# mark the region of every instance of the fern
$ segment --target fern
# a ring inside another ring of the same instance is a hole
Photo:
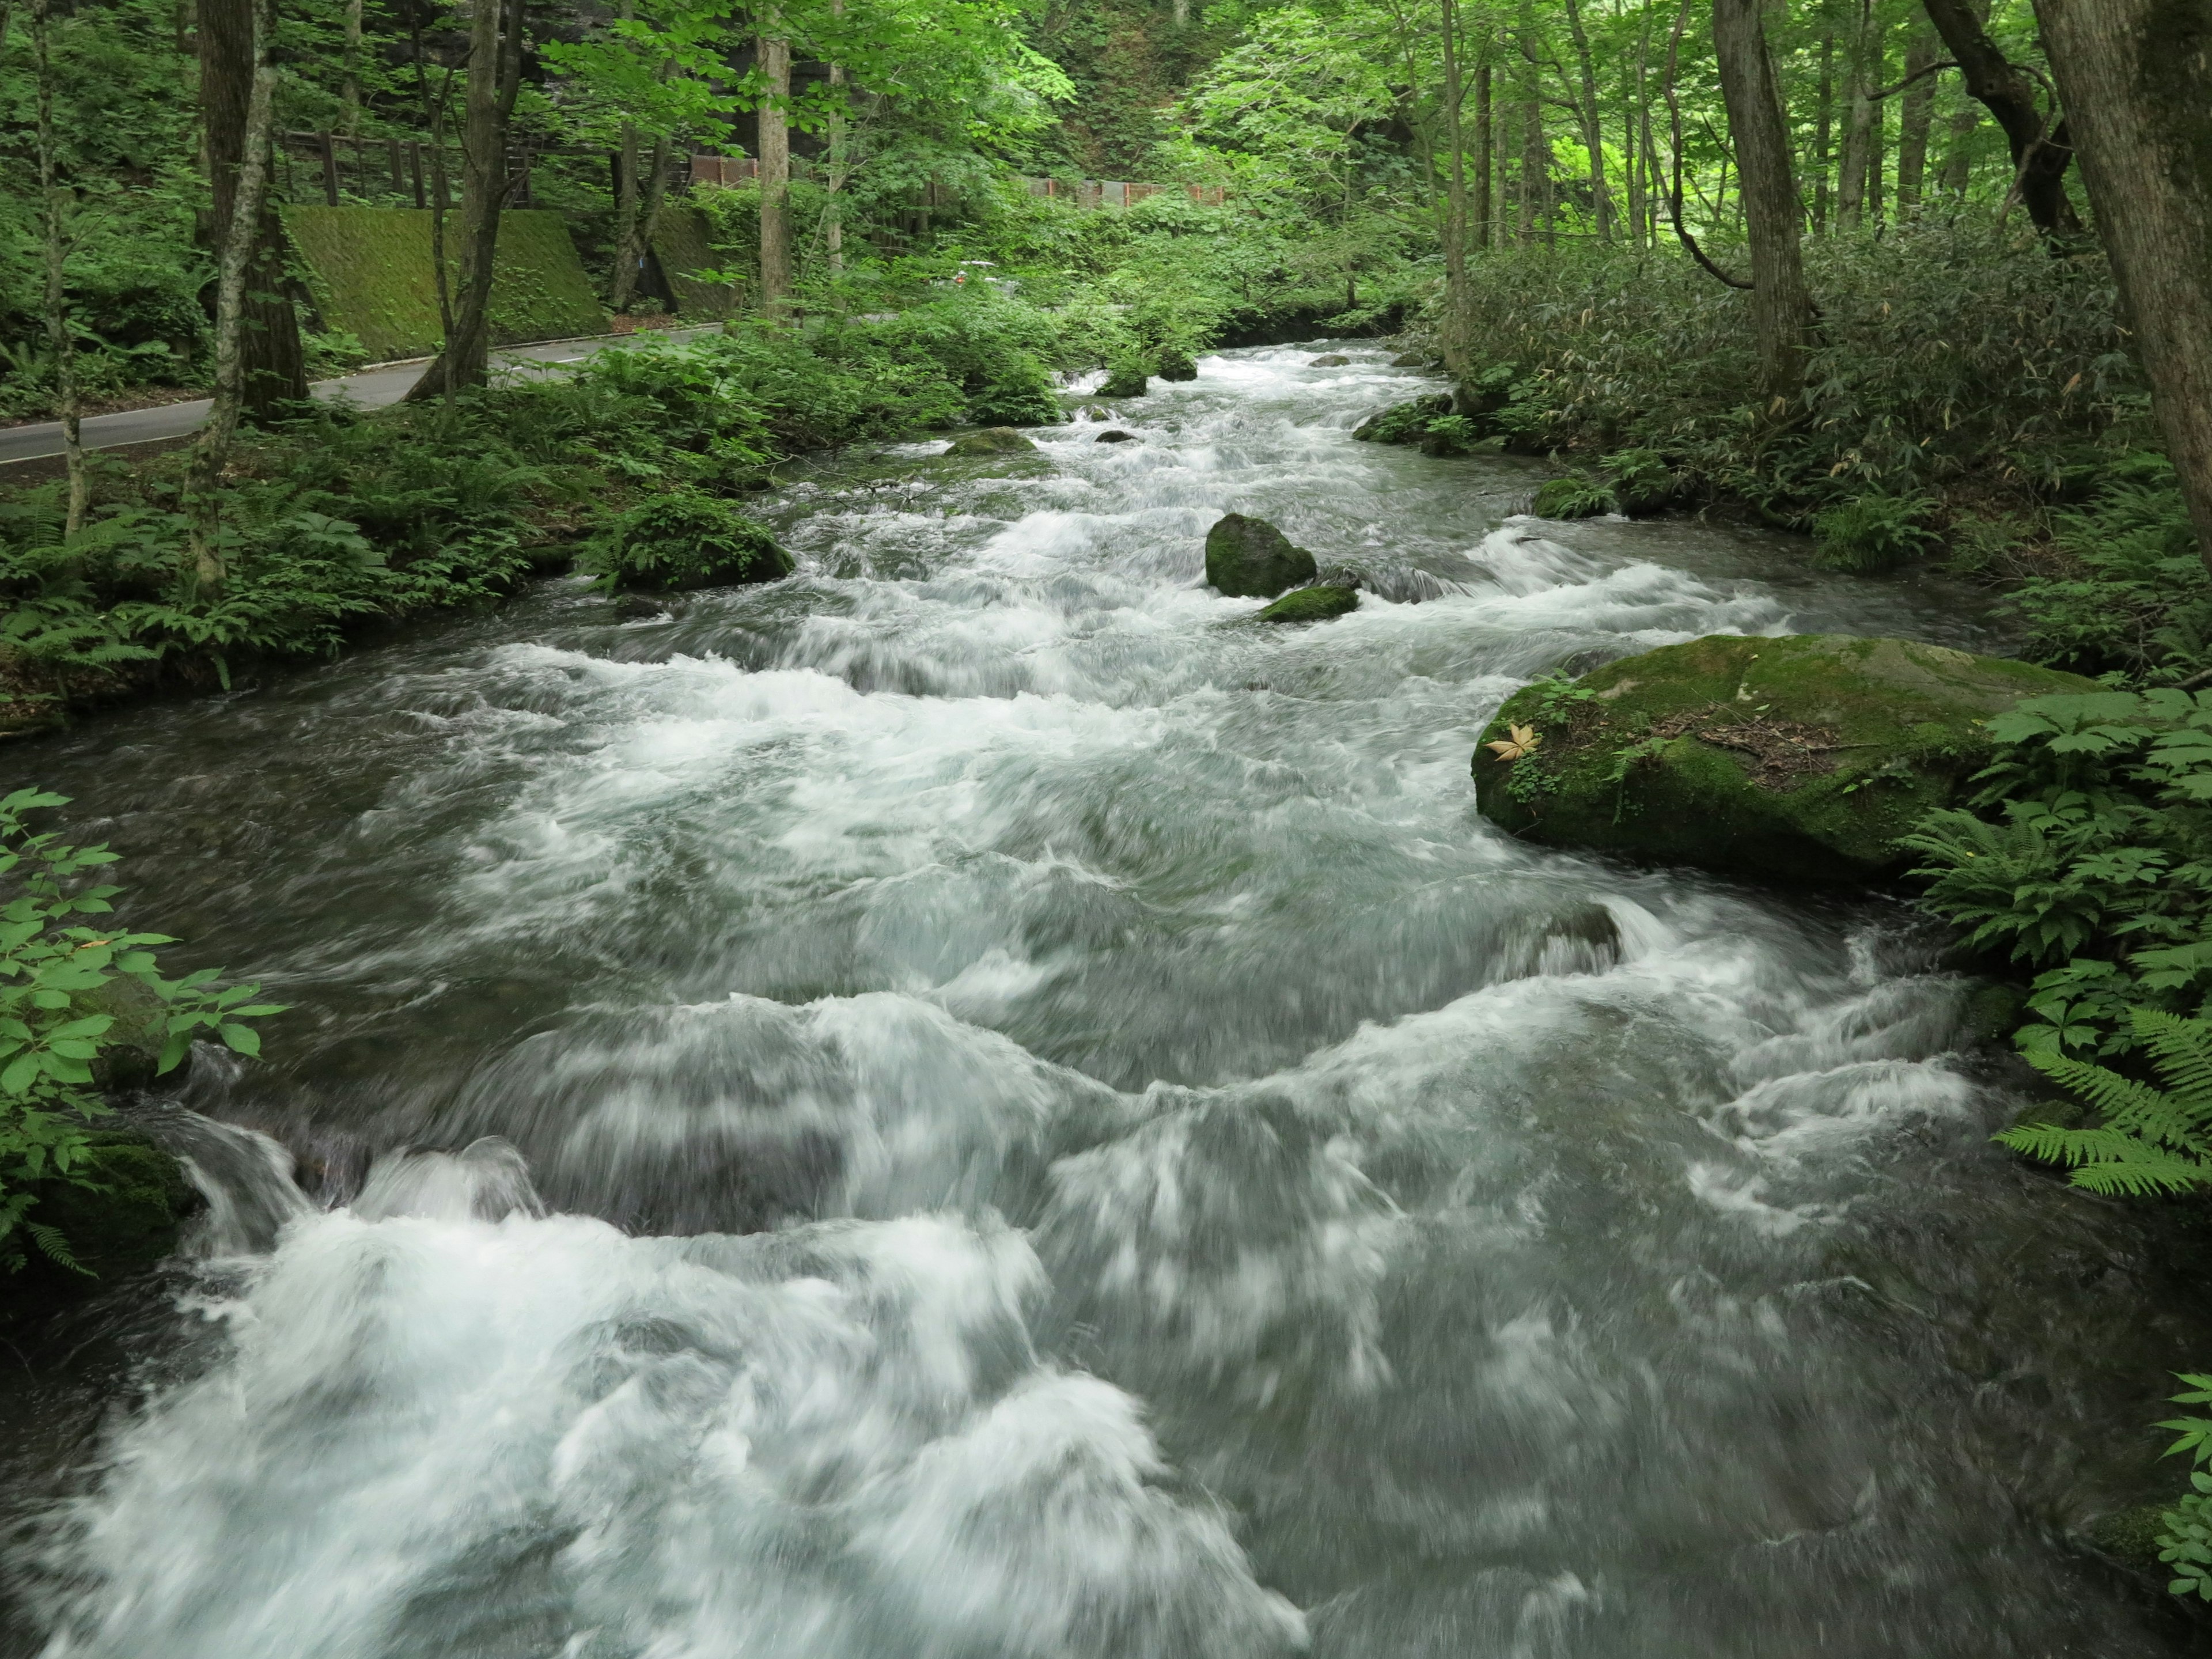
[[[21,1224],[44,1255],[66,1270],[89,1278],[99,1277],[92,1269],[83,1265],[70,1249],[63,1234],[58,1227],[25,1218]]]
[[[1999,1143],[2039,1161],[2070,1167],[2072,1184],[2100,1194],[2136,1196],[2179,1194],[2212,1184],[2212,1021],[2183,1018],[2155,1009],[2138,1008],[2130,1011],[2137,1039],[2149,1051],[2165,1088],[2160,1088],[2049,1049],[2028,1053],[2028,1062],[2079,1096],[2104,1121],[2094,1127],[2071,1128],[2051,1123],[2021,1124],[1996,1135]]]

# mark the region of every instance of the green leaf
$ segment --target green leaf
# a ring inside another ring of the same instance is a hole
[[[234,1051],[257,1058],[260,1053],[260,1038],[258,1033],[248,1026],[227,1023],[220,1025],[220,1034],[228,1046]]]

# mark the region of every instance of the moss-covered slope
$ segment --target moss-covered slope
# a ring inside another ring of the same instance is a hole
[[[324,326],[355,334],[374,362],[434,352],[442,334],[431,255],[431,214],[426,210],[291,206],[283,210],[283,225],[304,264]],[[592,335],[607,331],[608,320],[568,235],[562,214],[549,210],[511,210],[502,214],[490,307],[494,340],[501,344]],[[453,260],[459,235],[459,215],[447,217],[448,258]]]
[[[1611,663],[1574,682],[1541,681],[1515,694],[1481,736],[1473,769],[1482,813],[1523,837],[1763,878],[1814,884],[1864,882],[1899,872],[1909,860],[1894,844],[1926,811],[1948,803],[1990,753],[1981,722],[2025,696],[2094,689],[2080,678],[2024,664],[1899,640],[1808,635],[1782,638],[1708,637]]]

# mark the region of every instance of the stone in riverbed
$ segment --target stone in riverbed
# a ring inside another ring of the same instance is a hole
[[[1146,367],[1137,363],[1124,362],[1112,366],[1108,379],[1098,389],[1098,395],[1111,398],[1122,398],[1146,395],[1148,391],[1150,375]]]
[[[1324,585],[1294,589],[1275,600],[1259,613],[1256,620],[1272,623],[1303,623],[1325,620],[1354,611],[1359,604],[1358,589],[1348,586]]]
[[[1343,354],[1332,353],[1320,356],[1310,359],[1307,366],[1316,368],[1335,368],[1349,366],[1351,360]]]
[[[1206,544],[1206,572],[1207,581],[1224,596],[1272,598],[1297,585],[1313,580],[1318,571],[1313,555],[1292,544],[1282,532],[1267,520],[1231,513],[1217,522],[1208,532]]]
[[[1115,428],[1097,434],[1094,441],[1098,443],[1116,444],[1134,441],[1134,434],[1121,429]]]
[[[1196,364],[1188,353],[1170,348],[1162,351],[1158,356],[1154,371],[1160,379],[1171,382],[1182,382],[1194,380],[1199,374]]]
[[[1035,452],[1036,445],[1012,427],[992,427],[968,433],[953,441],[944,454],[956,456],[978,456]]]
[[[1895,844],[1927,811],[1949,804],[1992,749],[1981,722],[2026,696],[2094,690],[2091,682],[2058,672],[1906,641],[1818,635],[1765,639],[1715,635],[1610,663],[1572,683],[1540,682],[1510,697],[1480,738],[1472,766],[1483,815],[1529,841],[1591,848],[1757,878],[1821,884],[1871,881],[1901,872],[1913,856]]]

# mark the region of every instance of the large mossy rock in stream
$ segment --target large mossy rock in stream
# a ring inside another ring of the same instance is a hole
[[[2089,681],[2056,671],[1902,640],[1828,635],[1756,638],[1711,636],[1613,662],[1571,683],[1541,680],[1511,696],[1482,734],[1473,763],[1479,809],[1495,823],[1529,840],[1790,883],[1851,884],[1897,874],[1911,861],[1896,842],[1927,811],[1949,804],[1991,751],[1982,722],[2026,696],[2095,690]]]
[[[1279,529],[1263,520],[1231,513],[1218,521],[1209,531],[1206,541],[1206,574],[1208,583],[1225,596],[1272,598],[1316,579],[1318,568],[1312,554],[1292,544]]]
[[[622,514],[615,522],[608,548],[586,558],[599,574],[601,586],[612,590],[666,592],[777,580],[792,573],[793,562],[767,529],[725,501],[694,489],[659,495]]]
[[[92,1131],[88,1152],[76,1170],[91,1185],[51,1178],[34,1183],[30,1221],[58,1229],[65,1248],[84,1272],[75,1272],[52,1260],[27,1239],[8,1241],[27,1246],[25,1267],[11,1275],[0,1271],[0,1325],[37,1321],[149,1268],[175,1252],[182,1224],[204,1204],[178,1160],[143,1132],[125,1127],[103,1127]]]
[[[1034,442],[1011,427],[1000,426],[983,428],[966,434],[953,441],[945,453],[951,456],[988,456],[1035,453],[1036,447]]]
[[[1330,619],[1357,609],[1361,600],[1358,588],[1345,585],[1331,584],[1297,588],[1284,594],[1258,613],[1257,621],[1285,623],[1315,622]]]

